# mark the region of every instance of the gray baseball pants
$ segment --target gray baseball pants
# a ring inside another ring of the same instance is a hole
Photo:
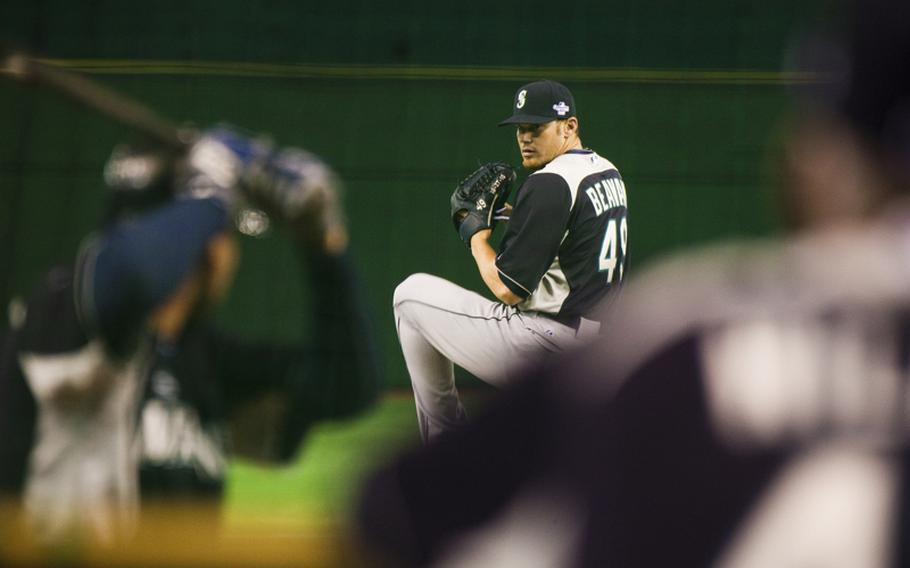
[[[539,359],[546,355],[580,345],[590,337],[577,333],[575,329],[535,312],[523,312],[514,307],[490,300],[441,278],[426,274],[412,274],[395,289],[393,305],[397,331],[414,392],[418,421],[422,439],[426,442],[464,422],[466,417],[455,385],[453,364],[460,366],[478,378],[497,387],[506,387],[513,378],[510,371]]]

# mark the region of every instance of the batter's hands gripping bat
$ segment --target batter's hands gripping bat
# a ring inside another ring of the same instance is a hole
[[[10,52],[2,54],[2,63],[0,74],[16,81],[50,88],[87,107],[137,130],[156,141],[174,149],[185,150],[194,140],[194,135],[189,131],[181,130],[174,124],[160,116],[144,105],[77,74],[21,53]]]

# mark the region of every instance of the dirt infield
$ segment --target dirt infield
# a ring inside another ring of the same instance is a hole
[[[116,543],[101,543],[75,535],[65,543],[53,547],[43,546],[30,538],[16,507],[8,503],[0,507],[0,539],[3,543],[0,553],[0,566],[128,567],[240,567],[253,566],[269,568],[300,566],[326,568],[362,565],[355,547],[342,526],[316,522],[305,528],[298,522],[294,530],[278,530],[273,526],[239,525],[225,529],[216,511],[209,507],[190,504],[145,506],[132,535]]]

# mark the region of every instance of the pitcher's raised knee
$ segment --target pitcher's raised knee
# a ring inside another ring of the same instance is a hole
[[[397,313],[401,308],[402,304],[410,300],[419,300],[426,295],[427,290],[440,278],[424,273],[416,273],[409,276],[396,287],[393,296],[393,307]]]

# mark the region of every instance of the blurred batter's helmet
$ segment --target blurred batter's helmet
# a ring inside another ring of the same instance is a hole
[[[103,178],[108,191],[106,210],[102,221],[104,225],[118,222],[144,213],[176,198],[181,174],[185,170],[187,155],[183,152],[152,143],[140,142],[118,144],[113,150],[104,168]],[[240,233],[250,236],[259,237],[264,235],[270,227],[269,217],[258,208],[243,203],[233,212],[233,223]]]
[[[104,168],[103,179],[108,190],[107,207],[104,219],[105,224],[138,214],[164,203],[173,198],[175,169],[179,156],[177,152],[160,146],[139,142],[118,144],[113,150]]]

